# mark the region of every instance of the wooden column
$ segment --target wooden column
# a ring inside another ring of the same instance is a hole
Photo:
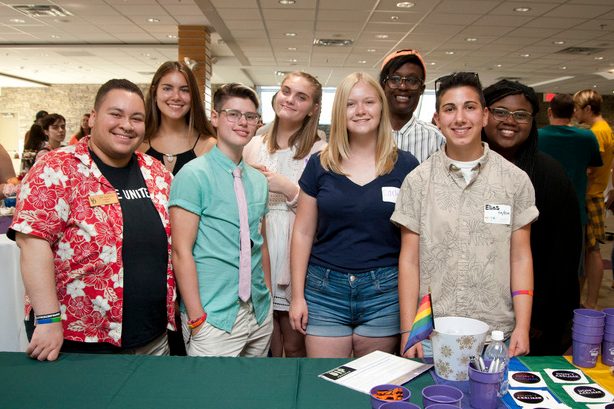
[[[181,25],[178,28],[178,60],[184,63],[186,57],[197,64],[192,69],[197,81],[199,87],[200,95],[204,103],[207,117],[210,116],[212,98],[211,87],[211,80],[212,70],[210,44],[210,34],[205,26]]]

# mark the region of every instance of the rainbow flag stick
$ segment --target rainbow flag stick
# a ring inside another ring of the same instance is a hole
[[[434,329],[434,319],[432,309],[431,293],[429,292],[421,299],[408,339],[403,352],[404,353],[410,348],[419,342],[428,338]]]

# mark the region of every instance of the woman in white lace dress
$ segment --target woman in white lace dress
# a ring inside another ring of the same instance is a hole
[[[288,313],[290,302],[290,242],[299,190],[298,181],[309,158],[312,154],[321,150],[325,143],[318,135],[318,125],[321,105],[322,87],[318,80],[309,74],[297,71],[287,74],[284,78],[280,90],[274,97],[273,105],[276,115],[273,125],[263,134],[255,136],[245,149],[243,156],[246,162],[260,170],[267,178],[269,185],[269,212],[266,219],[267,239],[270,254],[274,315],[274,329],[271,347],[273,356],[301,357],[305,355],[304,336],[292,329],[289,322]]]

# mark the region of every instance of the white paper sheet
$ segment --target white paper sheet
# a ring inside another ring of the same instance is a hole
[[[430,368],[434,365],[417,362],[380,351],[375,351],[367,355],[352,361],[319,375],[321,378],[364,393],[369,394],[371,389],[375,386],[385,384],[390,384],[401,385],[414,378]]]

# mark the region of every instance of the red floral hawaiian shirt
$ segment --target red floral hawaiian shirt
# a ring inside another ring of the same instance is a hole
[[[123,300],[123,279],[122,250],[123,221],[120,203],[92,206],[89,199],[116,191],[101,173],[89,154],[88,145],[89,137],[84,137],[78,144],[52,151],[28,172],[21,185],[15,214],[11,228],[16,231],[45,239],[49,242],[53,251],[57,294],[61,309],[65,339],[84,342],[106,342],[121,347]],[[160,216],[168,238],[167,297],[168,329],[175,329],[174,311],[175,282],[170,259],[170,231],[168,201],[172,176],[159,161],[137,152],[138,163],[154,205]]]

